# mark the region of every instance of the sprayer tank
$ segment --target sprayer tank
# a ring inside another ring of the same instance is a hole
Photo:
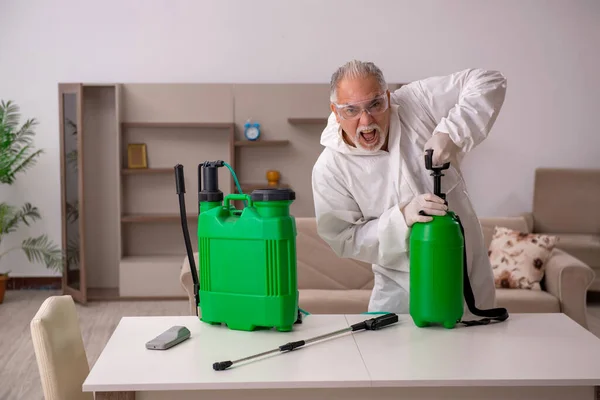
[[[209,323],[226,323],[231,329],[252,330],[262,327],[269,328],[274,327],[281,331],[289,331],[296,321],[298,312],[298,298],[296,256],[296,230],[295,219],[289,214],[289,208],[295,197],[295,193],[287,189],[265,189],[254,191],[251,196],[244,194],[231,194],[225,197],[223,203],[217,201],[201,202],[198,223],[199,284],[201,319]],[[241,210],[235,209],[230,203],[235,200],[243,200],[248,204]]]

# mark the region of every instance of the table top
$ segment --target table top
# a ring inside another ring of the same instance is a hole
[[[352,335],[346,335],[335,339],[312,344],[285,354],[281,353],[235,366],[223,371],[213,371],[213,363],[221,361],[234,360],[277,348],[285,343],[317,336],[348,327],[345,315],[316,316],[310,315],[290,333],[267,330],[249,332],[231,330],[224,326],[213,326],[200,321],[194,316],[136,317],[126,317],[121,320],[83,385],[83,391],[233,389],[242,388],[361,387],[370,386],[370,379]],[[167,350],[147,350],[144,344],[173,325],[184,325],[192,332],[189,339]]]
[[[239,359],[276,348],[290,341],[304,340],[341,329],[374,316],[370,315],[309,315],[289,333],[270,330],[248,332],[231,330],[224,326],[214,326],[203,323],[196,316],[123,317],[83,384],[83,391],[120,391],[299,388],[365,387],[376,386],[445,386],[600,385],[600,340],[563,314],[511,314],[510,318],[502,323],[469,327],[458,326],[452,330],[437,327],[417,328],[408,315],[400,315],[398,323],[378,331],[360,331],[313,343],[288,353],[279,353],[234,366],[224,371],[213,371],[214,362]],[[173,325],[184,325],[191,331],[191,338],[167,350],[147,350],[144,344]]]
[[[596,385],[600,384],[600,339],[562,313],[533,314],[511,314],[507,321],[483,326],[461,327],[448,331],[441,327],[416,328],[409,316],[401,316],[398,324],[377,332],[358,332],[353,335],[372,380],[372,386],[541,386],[561,385],[565,386]],[[359,322],[365,316],[346,316],[350,323]]]

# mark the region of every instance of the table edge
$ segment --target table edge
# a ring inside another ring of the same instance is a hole
[[[340,388],[357,388],[372,387],[372,380],[355,380],[351,381],[308,381],[289,383],[291,382],[244,382],[188,383],[148,384],[109,384],[105,385],[99,384],[82,384],[82,391],[87,392],[103,392],[126,391],[174,391],[197,390],[233,390],[256,389],[266,390],[273,389],[317,389]]]

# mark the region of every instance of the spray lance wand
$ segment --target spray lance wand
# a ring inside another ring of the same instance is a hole
[[[286,343],[274,349],[247,357],[233,361],[224,361],[213,363],[213,370],[220,371],[227,369],[233,365],[265,356],[281,352],[289,352],[305,345],[336,336],[349,332],[354,332],[364,330],[379,330],[384,327],[398,322],[398,314],[390,313],[374,318],[368,319],[337,331],[314,337],[309,339]]]

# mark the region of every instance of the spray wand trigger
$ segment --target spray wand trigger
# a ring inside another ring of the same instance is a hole
[[[379,330],[386,326],[393,324],[398,322],[398,314],[389,313],[381,316],[360,322],[351,326],[352,331],[365,330]]]

